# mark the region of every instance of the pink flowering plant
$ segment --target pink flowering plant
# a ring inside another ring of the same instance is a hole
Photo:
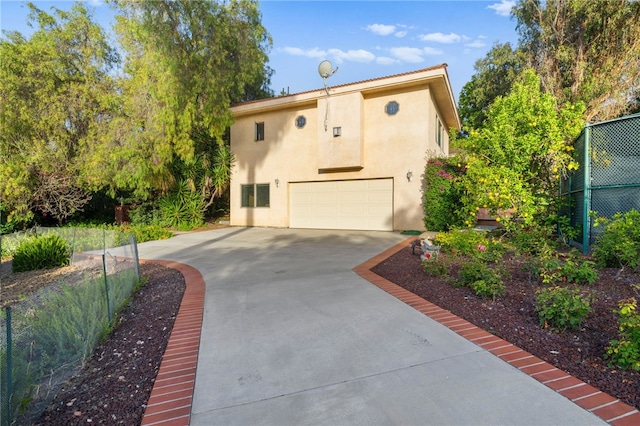
[[[426,229],[433,231],[446,231],[464,226],[463,207],[461,203],[461,193],[460,178],[465,172],[465,166],[462,159],[457,157],[449,158],[433,158],[429,159],[425,168],[423,183],[425,184],[423,199],[424,221]]]

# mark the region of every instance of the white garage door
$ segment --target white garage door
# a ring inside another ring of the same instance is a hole
[[[366,230],[374,230],[393,231],[393,179],[374,179],[372,180],[361,180],[291,183],[290,188],[290,228],[296,228]]]

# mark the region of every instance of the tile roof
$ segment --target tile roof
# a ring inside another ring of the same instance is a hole
[[[397,77],[415,74],[440,69],[444,69],[446,74],[447,63],[442,63],[442,64],[407,72],[364,80],[332,86],[330,87],[333,89],[346,87],[359,84],[382,80]],[[324,88],[320,88],[311,90],[284,95],[261,99],[242,102],[232,105],[233,106],[245,105],[278,98],[284,99],[285,98],[324,90]]]

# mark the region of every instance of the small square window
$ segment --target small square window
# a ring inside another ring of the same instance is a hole
[[[259,122],[261,123],[256,123],[255,128],[255,140],[258,141],[263,141],[265,137],[265,133],[264,122]]]

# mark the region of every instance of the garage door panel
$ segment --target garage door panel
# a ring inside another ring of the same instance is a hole
[[[375,180],[360,180],[295,183],[290,185],[290,227],[295,228],[340,229],[369,230],[393,230],[393,179],[377,179]]]

